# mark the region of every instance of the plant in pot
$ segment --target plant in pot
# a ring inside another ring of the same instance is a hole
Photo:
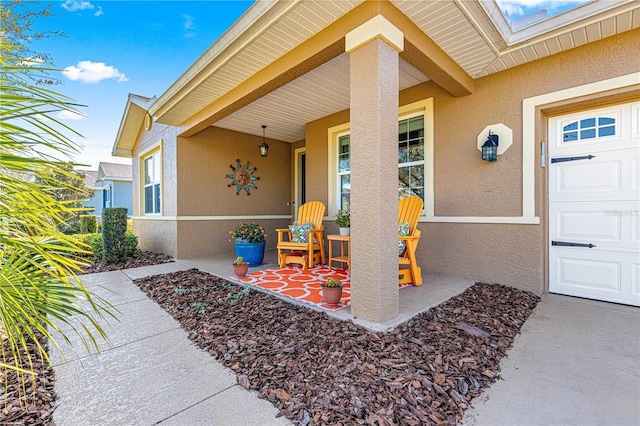
[[[339,303],[342,297],[342,293],[343,283],[339,280],[335,278],[328,278],[322,285],[322,294],[324,299],[326,303],[334,305]]]
[[[245,277],[248,271],[249,263],[244,261],[243,257],[239,256],[237,256],[233,263],[234,273],[237,277]]]
[[[336,222],[340,229],[340,235],[346,236],[350,235],[350,210],[339,210],[336,217]]]
[[[263,263],[265,244],[267,235],[263,227],[256,223],[240,223],[235,229],[229,232],[231,236],[230,241],[234,241],[235,247],[235,255],[242,258],[253,266],[257,266]]]

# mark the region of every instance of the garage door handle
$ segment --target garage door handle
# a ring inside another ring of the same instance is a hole
[[[568,242],[556,241],[552,241],[552,246],[576,247],[583,247],[592,248],[596,247],[596,246],[590,243],[589,244],[579,243]]]
[[[589,160],[596,157],[593,155],[589,155],[585,156],[567,157],[556,158],[552,158],[550,163],[555,163],[573,161],[587,159]]]

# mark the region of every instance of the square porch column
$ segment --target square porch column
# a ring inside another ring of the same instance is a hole
[[[378,15],[346,35],[346,50],[350,55],[351,224],[351,307],[353,316],[380,323],[396,317],[399,313],[398,266],[398,226],[397,222],[398,190],[398,139],[399,73],[399,53],[403,48],[404,34],[382,16]]]

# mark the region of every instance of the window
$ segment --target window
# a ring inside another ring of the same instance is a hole
[[[616,119],[614,118],[602,116],[603,117],[591,117],[572,122],[562,127],[562,143],[569,143],[583,140],[599,138],[610,136],[614,136],[616,133]]]
[[[144,214],[160,214],[161,210],[161,164],[160,151],[157,151],[143,159],[144,195]]]
[[[350,183],[350,134],[338,136],[338,178],[340,189],[339,191],[340,197],[339,209],[344,210],[349,209],[350,205],[350,194],[351,190]]]
[[[112,207],[112,197],[111,188],[110,186],[106,186],[103,190],[103,208],[108,208]]]
[[[398,183],[399,199],[415,195],[425,200],[425,154],[424,131],[424,115],[421,114],[400,120],[398,124]],[[351,189],[350,182],[350,134],[340,134],[337,139],[337,168],[339,191],[339,209],[349,209]]]

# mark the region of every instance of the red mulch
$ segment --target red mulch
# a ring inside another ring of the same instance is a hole
[[[246,290],[227,281],[194,269],[136,280],[136,284],[176,319],[189,334],[190,339],[236,373],[239,385],[253,390],[279,408],[282,415],[298,424],[377,424],[382,425],[457,424],[472,400],[499,377],[499,363],[539,300],[535,294],[495,284],[476,284],[462,294],[418,316],[387,334],[376,334],[352,323],[329,318],[326,314],[290,304],[264,293]]]

